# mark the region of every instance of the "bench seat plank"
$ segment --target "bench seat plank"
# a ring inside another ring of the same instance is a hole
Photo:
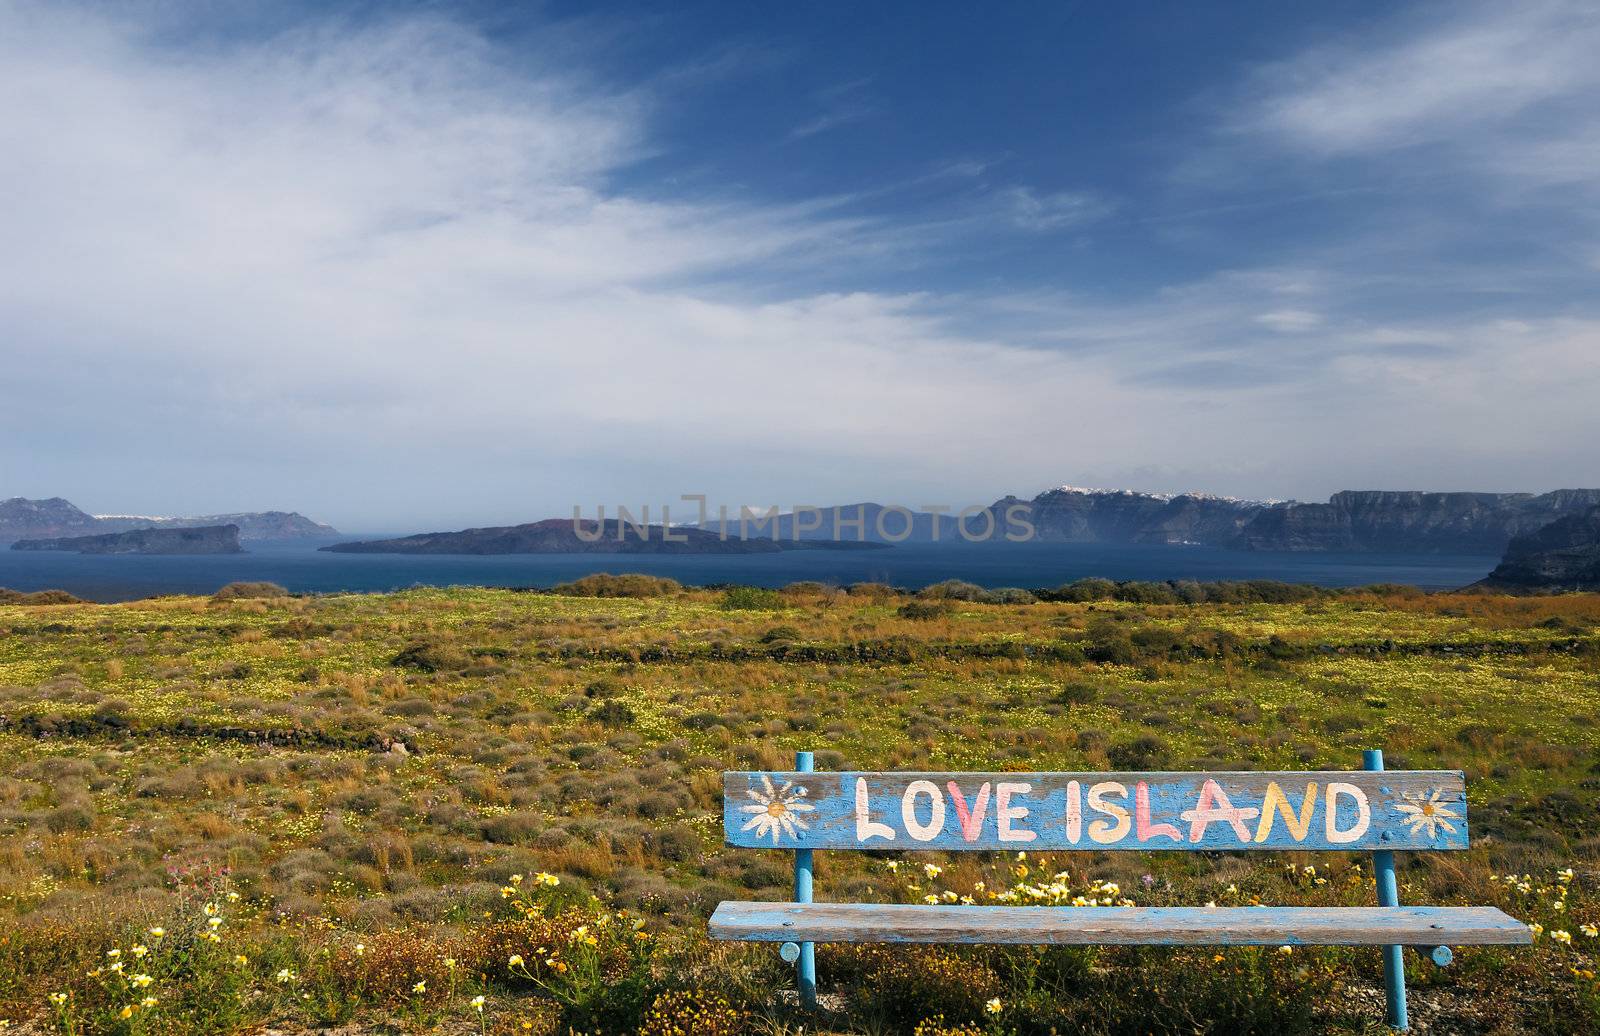
[[[1486,907],[1257,907],[1235,908],[1179,907],[1006,907],[882,904],[731,902],[721,902],[710,919],[710,935],[719,940],[842,943],[944,943],[1056,945],[1527,945],[1533,940],[1529,927],[1497,909]]]

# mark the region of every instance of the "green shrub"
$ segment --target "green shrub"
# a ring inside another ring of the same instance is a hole
[[[1001,605],[1025,605],[1037,603],[1038,599],[1035,594],[1025,589],[1013,587],[1004,587],[985,592],[978,599],[981,603]]]
[[[919,591],[917,596],[926,600],[956,600],[976,603],[984,598],[985,590],[976,584],[960,580],[952,579],[930,585]]]
[[[623,727],[631,725],[636,719],[634,711],[622,701],[612,698],[603,701],[589,710],[586,717],[607,727]]]
[[[1116,584],[1106,579],[1095,577],[1089,577],[1058,586],[1051,596],[1060,601],[1083,603],[1088,602],[1110,600],[1116,589]]]
[[[740,586],[728,588],[724,593],[720,605],[724,610],[774,610],[784,607],[784,602],[778,592],[768,589],[755,587]]]
[[[239,599],[262,599],[281,598],[289,596],[288,590],[280,585],[263,581],[236,581],[223,586],[211,598],[216,601],[225,601]]]
[[[399,668],[408,668],[427,673],[459,669],[468,664],[466,656],[453,648],[428,641],[418,641],[408,645],[390,659],[390,665]]]
[[[682,588],[681,584],[672,579],[636,573],[615,574],[605,573],[596,573],[553,587],[552,592],[564,596],[615,598],[646,598],[666,596],[679,592]]]
[[[63,590],[50,590],[23,592],[0,588],[0,604],[45,605],[58,605],[84,603],[77,597]]]

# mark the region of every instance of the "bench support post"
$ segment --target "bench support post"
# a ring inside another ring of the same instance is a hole
[[[797,987],[801,1009],[813,1011],[816,1007],[816,984],[815,945],[812,941],[799,944],[799,954],[796,964]],[[809,903],[813,901],[813,851],[809,849],[799,849],[795,851],[794,872],[794,901],[798,903]],[[795,768],[797,772],[808,773],[814,770],[813,752],[808,751],[796,751]]]
[[[1384,974],[1387,1008],[1387,1023],[1395,1030],[1404,1032],[1409,1030],[1404,969],[1403,946],[1384,946]],[[1374,871],[1379,906],[1399,907],[1397,880],[1393,852],[1389,850],[1379,850],[1374,853]],[[1382,771],[1384,767],[1382,750],[1365,750],[1363,754],[1363,769],[1370,771]]]

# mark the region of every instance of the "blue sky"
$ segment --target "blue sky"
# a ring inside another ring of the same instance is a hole
[[[364,531],[500,522],[699,493],[729,503],[966,503],[1066,482],[1311,499],[1344,488],[1535,490],[1600,483],[1600,207],[1600,10],[1589,4],[817,4],[72,5],[0,2],[0,117],[0,279],[0,495],[64,495],[95,511],[200,512],[284,506]]]

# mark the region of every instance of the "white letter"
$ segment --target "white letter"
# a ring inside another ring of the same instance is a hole
[[[1022,821],[1028,814],[1028,808],[1020,806],[1010,806],[1009,801],[1011,795],[1025,795],[1031,792],[1031,784],[1018,782],[999,782],[996,786],[996,815],[998,839],[1003,842],[1027,842],[1036,839],[1036,833],[1031,831],[1015,829],[1011,826],[1013,820]]]
[[[741,505],[740,516],[740,539],[749,539],[751,525],[758,531],[771,522],[771,538],[775,543],[780,539],[780,509],[778,505],[772,505],[764,516],[751,509],[748,505]]]
[[[597,542],[604,536],[605,524],[605,505],[601,504],[598,508],[598,520],[592,533],[586,531],[586,523],[581,518],[581,509],[580,505],[575,505],[573,511],[573,523],[575,535],[584,542]]]
[[[912,535],[914,523],[914,517],[910,511],[898,504],[880,509],[875,519],[875,525],[879,538],[884,541],[892,543],[902,542]],[[885,527],[884,518],[888,513],[895,513],[904,516],[905,526],[897,535],[890,535]]]
[[[855,797],[856,837],[859,842],[864,842],[873,837],[880,837],[886,840],[894,840],[896,834],[889,826],[870,819],[869,804],[869,795],[866,779],[858,777],[856,781]]]
[[[1365,833],[1370,823],[1370,807],[1365,793],[1359,788],[1351,784],[1331,781],[1326,788],[1325,824],[1326,838],[1330,843],[1339,844],[1354,843]],[[1340,795],[1348,795],[1355,800],[1358,812],[1357,821],[1353,827],[1345,831],[1337,830],[1337,800]]]
[[[984,542],[989,540],[993,537],[996,526],[995,516],[989,508],[978,505],[972,505],[962,510],[959,514],[957,520],[958,530],[963,539],[969,542]],[[985,519],[985,527],[981,535],[974,535],[969,532],[967,521],[971,517],[975,517],[981,514]]]
[[[687,543],[689,539],[686,534],[679,533],[675,535],[672,531],[669,506],[664,504],[662,509],[663,541],[668,542]]]
[[[1006,510],[1008,529],[1005,536],[1008,541],[1017,542],[1031,541],[1035,534],[1035,527],[1029,519],[1031,512],[1031,504],[1025,503],[1019,503],[1008,506]],[[1019,535],[1011,533],[1010,527],[1014,525],[1022,527],[1026,531]]]
[[[910,783],[903,792],[901,808],[903,821],[907,831],[914,840],[925,842],[932,840],[940,834],[944,826],[945,812],[943,799],[936,785],[926,780],[917,780]],[[926,826],[919,823],[916,813],[916,796],[925,793],[931,801],[930,821]]]
[[[866,523],[864,505],[858,505],[857,512],[858,517],[854,519],[844,519],[843,514],[843,509],[837,506],[833,508],[833,540],[842,541],[842,529],[846,526],[852,526],[856,531],[856,542],[865,542],[865,535]]]
[[[641,521],[635,521],[627,506],[618,504],[618,542],[624,541],[627,537],[627,530],[631,527],[643,542],[649,540],[649,506],[644,504],[641,508]]]
[[[797,505],[794,509],[791,526],[791,540],[798,541],[804,539],[803,533],[818,530],[822,524],[822,513],[819,508],[808,505]]]

